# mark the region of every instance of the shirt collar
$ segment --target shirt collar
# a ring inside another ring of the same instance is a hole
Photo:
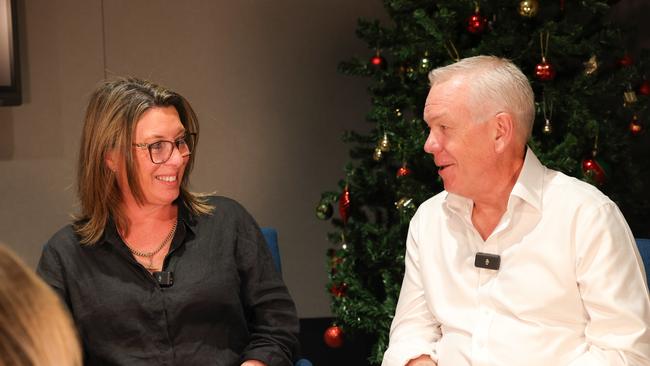
[[[512,204],[512,197],[517,197],[529,204],[537,210],[541,211],[543,179],[545,168],[540,162],[531,149],[527,147],[523,165],[516,182],[510,194],[508,206]],[[447,192],[445,199],[445,204],[449,210],[459,213],[471,213],[473,206],[473,202],[471,199],[455,194]]]

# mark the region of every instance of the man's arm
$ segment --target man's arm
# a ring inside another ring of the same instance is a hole
[[[608,203],[585,215],[576,219],[575,257],[578,285],[589,320],[585,328],[585,340],[588,344],[589,349],[569,366],[628,365],[650,365],[650,301],[642,263],[633,237],[621,213],[613,203]]]
[[[405,273],[395,314],[391,327],[389,346],[383,358],[382,366],[418,366],[435,365],[435,343],[441,337],[440,325],[430,311],[427,305],[422,281],[418,246],[420,242],[418,238],[418,215],[416,215],[411,222],[407,239],[407,246],[405,262]],[[429,358],[430,362],[425,361],[425,357]]]

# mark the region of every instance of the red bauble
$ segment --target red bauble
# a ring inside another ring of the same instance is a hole
[[[487,19],[481,15],[477,9],[474,14],[470,16],[467,20],[467,29],[469,33],[475,34],[479,34],[484,31],[487,24]]]
[[[548,81],[554,79],[556,72],[553,66],[544,59],[542,59],[542,62],[536,65],[535,74],[537,78],[543,81]]]
[[[629,125],[629,129],[630,131],[633,135],[637,135],[641,134],[642,131],[643,133],[643,127],[639,122],[636,115],[635,115]]]
[[[369,62],[371,67],[378,70],[387,68],[386,67],[386,61],[381,55],[377,54],[371,58]]]
[[[340,348],[343,344],[343,332],[341,328],[335,325],[326,329],[324,336],[324,341],[329,347],[334,348]]]
[[[338,284],[334,283],[330,288],[330,293],[334,296],[339,298],[345,296],[347,289],[348,285],[345,283]]]
[[[640,85],[638,89],[638,93],[642,95],[650,95],[650,83],[648,80],[644,80]]]
[[[411,174],[411,170],[404,164],[398,169],[396,175],[398,178],[407,176]]]
[[[346,185],[339,199],[339,211],[342,221],[343,219],[344,224],[346,224],[348,219],[351,199],[350,198],[350,192],[348,186]]]
[[[618,60],[618,62],[619,66],[623,67],[627,67],[632,65],[634,62],[633,58],[628,54],[625,54],[622,58]]]
[[[606,178],[606,174],[605,170],[601,164],[593,157],[589,157],[582,160],[582,168],[584,176],[596,183],[596,184],[601,185],[605,182]]]

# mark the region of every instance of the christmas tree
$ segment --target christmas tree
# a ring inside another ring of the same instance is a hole
[[[328,236],[333,245],[328,252],[329,290],[336,322],[325,334],[325,342],[334,347],[340,346],[344,335],[363,335],[371,338],[374,345],[368,358],[371,364],[379,364],[388,342],[389,330],[403,277],[405,242],[409,221],[418,205],[442,189],[432,159],[421,150],[429,130],[422,119],[423,105],[429,88],[427,74],[433,68],[451,63],[461,58],[484,54],[500,56],[513,60],[528,76],[536,95],[536,121],[530,146],[545,165],[594,184],[617,203],[630,223],[636,236],[650,236],[650,195],[644,191],[650,169],[650,146],[644,133],[644,123],[650,116],[648,112],[650,58],[647,50],[634,54],[625,48],[626,31],[607,21],[609,3],[593,0],[574,1],[496,0],[477,2],[450,0],[383,0],[391,21],[387,26],[377,21],[359,20],[357,34],[371,48],[369,54],[340,64],[340,71],[346,74],[367,77],[372,105],[366,119],[373,125],[369,133],[347,132],[343,139],[351,145],[350,158],[337,190],[324,192],[316,209],[317,216],[332,223],[335,229]],[[338,208],[338,215],[333,215],[333,206]]]

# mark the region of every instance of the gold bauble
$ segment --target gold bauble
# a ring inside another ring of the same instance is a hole
[[[383,157],[383,153],[380,147],[376,147],[373,154],[373,160],[377,161],[381,161],[382,157]]]
[[[549,119],[546,119],[544,124],[542,132],[546,135],[550,135],[552,132],[552,127],[551,123]]]
[[[382,138],[379,142],[378,144],[378,148],[383,152],[387,152],[390,151],[390,142],[386,133],[385,133]]]
[[[584,67],[585,67],[584,71],[585,75],[591,75],[597,71],[598,67],[598,63],[596,55],[592,55],[589,60],[583,63]]]
[[[531,18],[537,15],[539,8],[539,4],[537,0],[524,0],[520,2],[519,7],[519,13],[521,16]]]

